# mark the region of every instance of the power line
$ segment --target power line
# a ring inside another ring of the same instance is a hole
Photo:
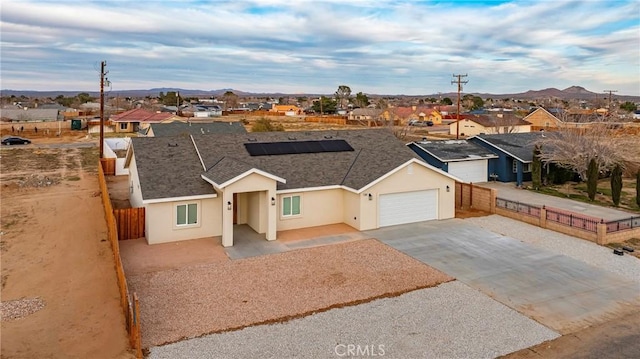
[[[457,84],[457,111],[456,132],[456,139],[459,139],[459,132],[460,110],[460,97],[462,89],[462,84],[464,84],[468,83],[468,80],[464,81],[463,82],[461,78],[469,76],[467,74],[461,75],[462,74],[455,75],[457,74],[453,74],[453,77],[458,79],[450,82],[453,84]]]

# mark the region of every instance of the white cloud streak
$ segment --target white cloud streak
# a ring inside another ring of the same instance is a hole
[[[102,60],[108,61],[114,88],[177,87],[211,89],[232,87],[244,91],[284,92],[288,90],[332,93],[339,84],[347,84],[355,90],[370,93],[430,94],[452,90],[451,73],[469,73],[468,91],[493,93],[579,85],[598,93],[603,88],[617,88],[620,94],[640,95],[640,4],[636,1],[553,1],[470,2],[467,6],[436,2],[390,1],[199,1],[189,2],[155,1],[64,2],[3,0],[0,23],[2,34],[2,89],[59,90],[92,90],[95,79],[95,64]]]

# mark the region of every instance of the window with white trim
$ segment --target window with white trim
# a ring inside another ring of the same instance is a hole
[[[121,123],[120,124],[120,130],[127,130],[128,126],[128,123],[124,122],[123,122]]]
[[[531,172],[531,163],[522,163],[523,173],[527,173]],[[513,160],[513,173],[517,173],[517,165],[518,161],[517,160]]]
[[[291,196],[282,196],[282,216],[284,217],[297,216],[301,214],[301,195],[293,195]]]
[[[198,219],[197,204],[195,203],[190,203],[186,204],[176,205],[176,225],[181,226],[194,225],[198,223]]]

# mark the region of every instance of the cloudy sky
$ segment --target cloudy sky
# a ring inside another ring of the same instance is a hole
[[[1,46],[0,89],[98,91],[100,61],[106,60],[113,91],[165,87],[208,90],[227,88],[250,92],[333,93],[340,84],[349,85],[352,91],[373,94],[428,94],[455,91],[452,74],[468,74],[464,92],[511,93],[555,87],[561,89],[574,85],[582,86],[591,91],[617,90],[618,94],[640,95],[640,2],[636,0],[472,1],[337,0],[127,1],[61,1],[3,0],[1,7]]]

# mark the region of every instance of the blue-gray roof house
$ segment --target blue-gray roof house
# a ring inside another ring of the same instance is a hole
[[[488,171],[491,178],[501,182],[516,182],[516,186],[521,186],[523,182],[531,180],[531,169],[533,157],[533,153],[536,142],[545,136],[545,132],[530,132],[530,133],[488,134],[480,134],[469,138],[468,140],[489,150],[496,154],[498,158],[488,160]]]
[[[499,157],[491,151],[475,143],[465,140],[446,140],[428,141],[424,140],[419,142],[411,142],[406,145],[411,149],[426,162],[431,165],[453,175],[466,182],[485,182],[489,180],[488,171],[488,160],[495,159]]]

